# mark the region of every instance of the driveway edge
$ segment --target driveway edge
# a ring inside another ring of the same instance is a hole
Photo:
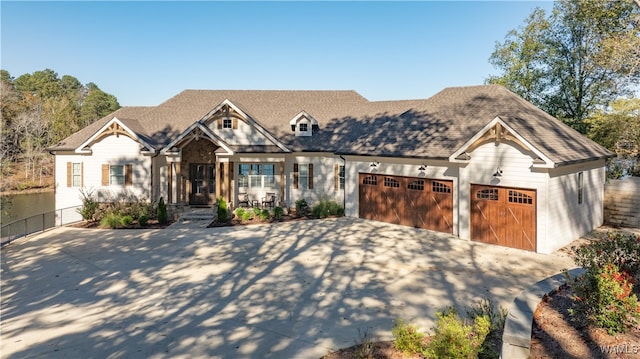
[[[545,296],[557,290],[561,286],[566,283],[566,277],[564,273],[560,273],[537,282],[522,292],[514,301],[509,310],[506,318],[502,340],[503,341],[500,358],[519,359],[526,359],[530,357],[530,350],[533,319],[533,315],[538,305]],[[574,268],[568,271],[569,276],[572,278],[582,275],[586,271],[582,268]]]

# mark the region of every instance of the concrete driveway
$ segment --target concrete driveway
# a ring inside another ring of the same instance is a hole
[[[1,356],[6,359],[31,357],[172,358],[216,357],[223,358],[316,358],[336,349],[353,345],[359,331],[371,333],[375,339],[390,339],[394,319],[400,317],[415,323],[427,331],[433,326],[436,310],[451,306],[462,308],[486,296],[507,307],[520,291],[539,280],[573,266],[570,258],[559,254],[545,255],[460,240],[449,235],[377,222],[348,218],[340,218],[227,228],[140,230],[94,230],[62,228],[28,239],[20,240],[2,249]]]

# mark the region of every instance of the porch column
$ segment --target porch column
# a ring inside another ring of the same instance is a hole
[[[174,162],[170,162],[168,163],[167,176],[167,203],[175,203],[173,202],[174,196],[174,190],[173,186],[174,182]]]
[[[230,181],[229,164],[229,162],[224,162],[223,165],[223,177],[224,175],[223,182],[223,191],[222,196],[226,198],[227,202],[230,201],[229,185]]]
[[[215,181],[216,185],[215,186],[215,191],[216,199],[220,198],[221,194],[222,186],[223,185],[221,173],[222,171],[222,163],[216,162]]]
[[[182,202],[182,192],[181,194],[182,185],[181,166],[180,162],[175,162],[175,168],[176,178],[175,183],[176,191],[175,202],[173,203],[178,203]]]
[[[285,179],[284,162],[280,162],[279,164],[280,176],[280,199],[281,203],[278,205],[282,206],[285,201]]]

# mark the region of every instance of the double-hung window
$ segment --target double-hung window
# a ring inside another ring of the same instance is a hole
[[[75,187],[80,187],[82,184],[82,164],[80,163],[73,163],[72,166],[72,186]]]
[[[238,188],[273,188],[276,186],[275,179],[275,164],[248,164],[244,163],[239,165],[238,170]]]
[[[338,173],[339,185],[339,189],[342,190],[345,188],[345,166],[340,164]]]
[[[298,178],[299,184],[299,188],[302,189],[308,189],[309,177],[309,175],[308,164],[299,164],[298,167],[298,173],[299,177]]]
[[[578,193],[577,191],[578,199],[578,203],[579,205],[583,203],[584,197],[583,199],[584,193],[583,194],[584,189],[584,185],[583,172],[578,172]]]
[[[112,185],[124,185],[125,183],[125,174],[124,165],[110,165],[109,168],[109,184]]]

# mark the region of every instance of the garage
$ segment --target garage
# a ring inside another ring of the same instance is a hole
[[[444,180],[359,173],[359,218],[368,219],[449,233],[453,233],[453,182]]]
[[[480,185],[471,185],[471,239],[476,241],[532,251],[536,251],[536,190]]]

